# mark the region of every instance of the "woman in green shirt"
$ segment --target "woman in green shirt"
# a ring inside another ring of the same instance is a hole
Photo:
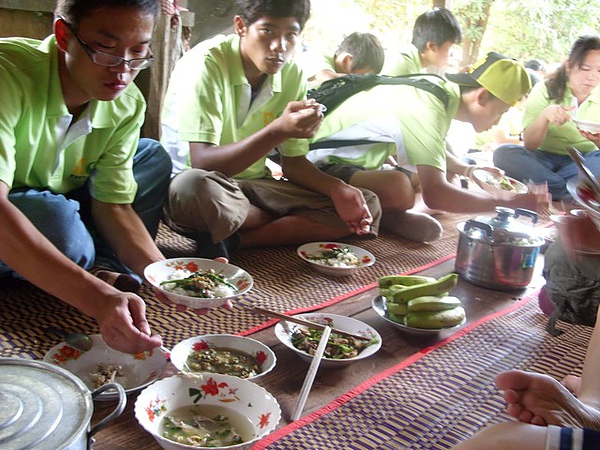
[[[596,176],[600,175],[600,134],[593,134],[578,128],[571,118],[576,115],[579,119],[600,123],[600,88],[596,88],[600,83],[600,36],[582,36],[576,40],[566,61],[542,83],[536,84],[529,95],[523,121],[523,137],[524,145],[504,145],[497,148],[494,153],[494,164],[509,176],[525,182],[531,180],[536,183],[547,182],[553,200],[569,199],[567,188],[567,182],[578,175],[577,168],[565,151],[566,147],[573,146],[583,153],[586,164]]]

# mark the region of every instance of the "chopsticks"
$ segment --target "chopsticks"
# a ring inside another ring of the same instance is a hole
[[[330,332],[337,334],[362,340],[370,341],[372,337],[362,336],[320,324],[297,318],[263,308],[254,306],[246,306],[247,309],[254,313],[268,316],[305,326],[309,328],[321,330],[330,329]]]
[[[314,355],[305,378],[296,407],[291,417],[292,422],[299,419],[303,410],[313,383],[324,352],[326,348],[329,337],[332,330],[329,326],[325,326],[316,351]]]

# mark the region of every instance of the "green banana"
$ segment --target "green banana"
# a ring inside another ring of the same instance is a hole
[[[409,286],[402,289],[391,292],[391,296],[387,297],[390,302],[399,303],[406,303],[410,300],[424,296],[439,296],[449,291],[457,284],[458,278],[458,274],[454,273],[450,273],[437,279],[433,282]]]
[[[406,315],[409,311],[407,304],[393,303],[387,303],[387,308],[388,313],[396,315],[402,315],[400,316]]]
[[[435,278],[427,276],[407,275],[390,275],[378,278],[378,284],[379,288],[388,288],[393,285],[410,286],[421,284],[428,283],[435,281]]]
[[[423,296],[412,299],[407,302],[407,309],[409,312],[430,311],[439,311],[452,309],[461,305],[461,301],[455,296],[444,296],[440,297],[436,296]],[[404,304],[396,304],[400,306]]]
[[[460,324],[466,317],[466,313],[463,307],[459,306],[452,309],[434,312],[418,312],[410,313],[404,316],[404,325],[415,328],[434,329],[449,328]]]

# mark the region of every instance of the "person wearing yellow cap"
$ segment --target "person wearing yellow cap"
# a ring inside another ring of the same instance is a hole
[[[537,83],[529,96],[522,123],[524,145],[506,145],[498,147],[494,153],[494,164],[505,171],[506,175],[522,181],[547,182],[553,201],[570,200],[567,183],[578,175],[578,169],[566,152],[566,147],[573,146],[584,155],[585,163],[596,176],[600,176],[600,133],[590,133],[579,128],[573,119],[595,122],[600,122],[600,45],[600,36],[592,35],[578,38],[571,49],[569,57],[555,72],[549,75],[543,83]]]
[[[383,211],[381,227],[403,238],[423,242],[440,238],[442,229],[438,221],[426,214],[409,211],[414,205],[416,195],[419,189],[428,208],[450,212],[477,213],[494,211],[496,206],[519,207],[539,211],[548,201],[547,192],[521,194],[500,198],[484,192],[463,189],[447,181],[446,173],[470,177],[474,166],[469,166],[446,152],[445,138],[452,119],[471,123],[477,132],[484,131],[497,123],[504,112],[530,90],[530,80],[525,68],[518,62],[497,53],[490,53],[466,73],[448,75],[448,80],[436,76],[423,74],[416,77],[436,86],[432,91],[409,85],[379,85],[351,96],[334,109],[328,111],[320,128],[312,140],[308,158],[324,171],[356,186],[369,189],[378,195]],[[390,154],[396,156],[401,170],[380,170]]]

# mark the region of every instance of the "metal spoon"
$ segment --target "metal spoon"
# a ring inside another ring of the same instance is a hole
[[[571,158],[575,163],[581,172],[588,180],[592,184],[592,188],[596,191],[597,194],[600,194],[600,183],[594,175],[585,164],[582,154],[575,148],[570,146],[566,147],[566,151]]]
[[[74,348],[85,352],[90,350],[93,345],[92,339],[89,335],[82,333],[74,333],[68,334],[52,326],[46,327],[46,332],[49,332],[58,336],[62,338],[69,345]]]

